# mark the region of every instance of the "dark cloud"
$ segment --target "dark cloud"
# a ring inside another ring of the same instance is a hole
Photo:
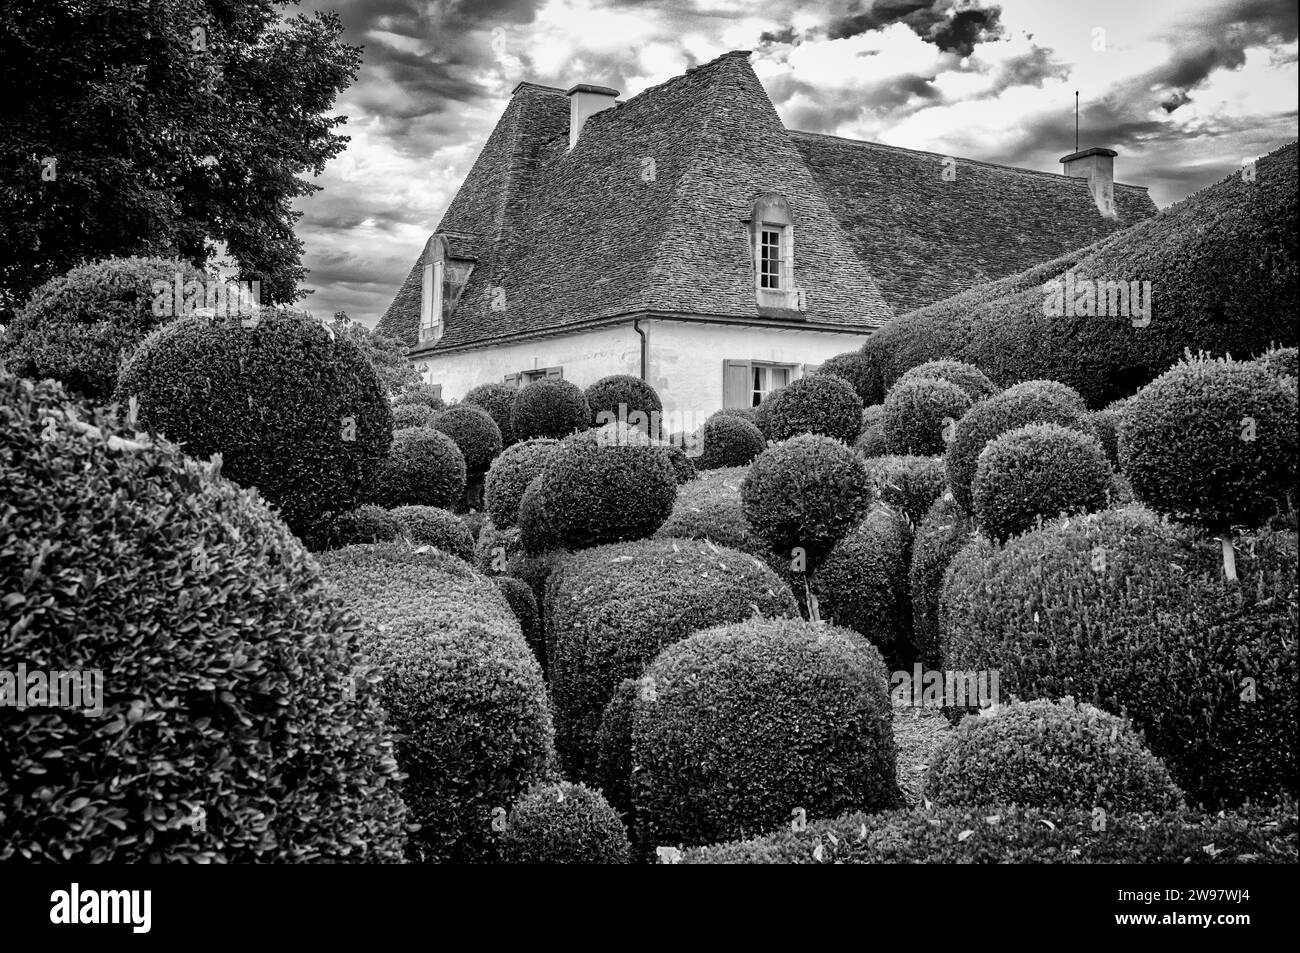
[[[967,7],[955,12],[956,0],[932,0],[928,2],[913,0],[868,0],[868,7],[859,10],[856,1],[849,12],[832,20],[827,26],[827,35],[832,39],[847,38],[886,27],[895,23],[903,23],[923,39],[936,45],[942,51],[968,57],[977,44],[999,37],[1002,32],[999,7]]]

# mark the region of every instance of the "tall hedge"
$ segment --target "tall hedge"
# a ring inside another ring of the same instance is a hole
[[[34,384],[0,371],[0,481],[4,489],[4,530],[0,537],[0,673],[100,672],[100,690],[68,706],[0,707],[0,862],[103,863],[392,862],[402,859],[406,818],[399,798],[391,737],[372,686],[351,678],[360,661],[361,628],[323,581],[317,564],[263,502],[167,444],[139,441],[102,413],[67,401],[57,385]],[[0,677],[0,695],[19,687]]]
[[[346,512],[364,500],[393,439],[392,410],[373,367],[355,344],[298,315],[266,310],[254,326],[197,317],[178,318],[147,337],[121,372],[114,398],[125,407],[133,397],[138,400],[140,425],[164,434],[198,459],[221,453],[223,474],[241,484],[257,488],[299,536],[308,533],[331,513]]]

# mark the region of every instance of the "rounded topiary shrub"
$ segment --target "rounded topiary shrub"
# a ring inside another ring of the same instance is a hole
[[[853,445],[856,452],[864,458],[886,455],[890,452],[884,431],[884,410],[883,403],[865,407],[862,415],[861,430]]]
[[[0,357],[11,372],[30,379],[56,379],[70,391],[95,401],[108,400],[115,388],[120,366],[151,331],[189,309],[205,306],[201,296],[186,303],[184,296],[186,284],[208,281],[208,276],[188,263],[174,258],[110,258],[79,266],[37,288],[6,331]],[[177,281],[182,289],[181,301],[175,301]],[[156,293],[154,285],[166,286],[166,293]]]
[[[1121,465],[1137,498],[1172,518],[1207,529],[1221,538],[1226,576],[1235,580],[1235,559],[1230,532],[1233,525],[1258,526],[1278,509],[1279,500],[1295,483],[1298,451],[1296,394],[1277,377],[1256,363],[1197,358],[1178,364],[1128,400],[1121,423],[1119,449]]]
[[[624,864],[630,862],[630,848],[626,830],[617,813],[600,793],[583,785],[561,782],[536,786],[514,803],[506,819],[506,828],[502,838],[502,859],[506,864]]]
[[[595,740],[596,755],[593,773],[594,781],[612,806],[623,815],[629,815],[632,811],[631,779],[633,774],[632,753],[632,721],[634,704],[638,694],[650,687],[637,679],[627,678],[618,684],[602,714]]]
[[[702,541],[647,540],[595,548],[562,556],[551,577],[544,609],[550,686],[557,727],[557,743],[567,774],[590,781],[596,753],[594,741],[604,709],[622,679],[639,677],[646,664],[665,646],[709,626],[748,618],[751,614],[793,616],[798,612],[789,589],[771,569],[749,556]]]
[[[448,510],[426,505],[404,505],[393,509],[391,513],[402,535],[417,545],[430,545],[472,563],[474,556],[474,538],[459,518]]]
[[[591,419],[591,412],[583,391],[571,382],[558,379],[539,379],[518,390],[511,412],[510,424],[515,440],[524,440],[536,437],[561,438],[588,427]]]
[[[1072,389],[1054,381],[1026,381],[973,406],[957,423],[952,440],[944,454],[950,488],[957,502],[968,511],[973,507],[971,490],[980,454],[988,443],[1001,434],[1030,424],[1054,423],[1089,434],[1093,434],[1081,397]]]
[[[563,442],[553,453],[541,471],[538,503],[564,546],[574,549],[613,542],[632,540],[651,536],[670,515],[677,490],[677,478],[666,451],[660,447],[601,443],[594,439],[576,439]]]
[[[374,369],[356,344],[307,319],[267,310],[252,327],[189,316],[172,322],[147,337],[122,371],[114,398],[124,407],[137,398],[140,424],[182,445],[194,458],[222,455],[222,474],[242,485],[256,487],[299,536],[312,531],[330,515],[355,508],[372,484],[392,441],[392,411]]]
[[[864,405],[879,404],[883,398],[883,384],[878,368],[868,355],[860,351],[853,351],[833,356],[818,367],[816,374],[837,376],[847,381],[858,395]]]
[[[408,385],[399,393],[393,397],[392,402],[395,406],[414,404],[425,406],[434,411],[440,411],[445,409],[445,403],[441,397],[441,387],[434,385],[421,383]]]
[[[1300,379],[1300,350],[1295,347],[1271,348],[1255,359],[1255,363],[1259,364],[1278,377],[1289,377],[1293,379]]]
[[[475,386],[465,396],[461,402],[462,406],[467,405],[478,406],[487,412],[497,425],[501,435],[503,446],[508,447],[516,441],[510,422],[510,416],[518,390],[502,383],[488,383]]]
[[[722,416],[726,416],[739,417],[757,425],[755,418],[756,407],[747,407],[745,408],[725,408],[715,412],[711,417]]]
[[[1054,424],[1036,424],[1003,433],[985,446],[979,457],[972,489],[973,510],[980,527],[994,539],[1005,539],[1031,528],[1039,521],[1067,514],[1093,511],[1107,506],[1112,472],[1097,438]]]
[[[777,554],[797,559],[796,549],[802,550],[803,561],[810,570],[866,513],[874,499],[869,476],[861,459],[840,442],[822,435],[805,434],[768,448],[755,460],[740,488],[744,514],[757,535]]]
[[[466,468],[463,456],[451,438],[442,432],[427,428],[408,428],[394,434],[391,448],[377,475],[373,494],[376,501],[385,506],[422,505],[449,508],[461,499],[466,483]]]
[[[673,512],[655,534],[661,538],[707,539],[721,546],[725,546],[763,558],[767,555],[767,546],[753,532],[745,516],[740,495],[740,487],[748,471],[747,466],[714,470],[706,470],[695,480],[679,489]]]
[[[25,381],[0,371],[0,482],[4,487],[4,530],[0,537],[0,699],[0,862],[103,863],[393,862],[402,859],[405,822],[391,740],[373,688],[352,683],[361,629],[322,579],[316,562],[252,490],[242,490],[168,443],[135,439],[104,413],[67,401],[58,385]],[[30,690],[32,673],[82,673],[82,682],[59,682],[82,693],[39,702]],[[15,690],[30,706],[25,713],[12,708]],[[28,673],[27,685],[16,679],[22,665]]]
[[[699,469],[706,470],[749,465],[763,450],[766,442],[762,433],[750,420],[734,415],[714,415],[704,422],[700,432],[701,452],[696,462]]]
[[[962,509],[948,493],[934,503],[919,524],[913,536],[909,572],[909,590],[912,603],[912,635],[919,659],[929,667],[936,668],[940,661],[940,603],[945,573],[952,560],[965,546],[977,529],[973,518]]]
[[[1241,547],[1241,586],[1224,587],[1217,544],[1132,505],[1055,523],[994,548],[976,536],[951,563],[943,590],[941,618],[944,667],[959,670],[999,670],[1002,696],[1024,699],[1086,697],[1108,711],[1127,715],[1191,800],[1215,804],[1265,800],[1283,791],[1295,791],[1298,766],[1296,724],[1300,678],[1295,640],[1297,585],[1296,535],[1263,532]]]
[[[542,469],[561,443],[548,437],[537,437],[530,440],[524,440],[507,448],[494,460],[488,473],[483,498],[493,525],[503,529],[514,526],[519,517],[519,503],[530,483],[542,474]]]
[[[485,473],[494,458],[501,452],[502,446],[501,432],[490,415],[480,407],[470,404],[461,404],[439,413],[434,428],[450,436],[462,453],[468,473]]]
[[[818,567],[811,581],[811,589],[817,597],[821,619],[855,631],[865,637],[890,661],[901,660],[910,639],[910,607],[907,590],[909,533],[898,514],[887,507],[875,506],[867,517],[838,542]]]
[[[544,495],[542,477],[538,475],[527,487],[520,502],[518,521],[520,534],[519,539],[523,552],[529,555],[537,555],[565,546],[565,539],[561,534]]]
[[[618,374],[604,377],[587,387],[584,394],[591,413],[589,425],[599,427],[614,421],[625,422],[640,429],[648,435],[657,439],[662,436],[659,431],[659,417],[664,407],[656,390],[648,383],[635,376]]]
[[[365,504],[355,509],[338,515],[332,519],[328,527],[311,542],[325,548],[363,543],[391,541],[401,536],[401,528],[390,510],[371,504]]]
[[[884,810],[899,804],[886,669],[877,651],[858,635],[841,628],[795,620],[754,620],[708,629],[663,650],[641,678],[647,690],[636,695],[632,725],[633,796],[640,836],[646,847],[667,844],[699,845],[764,832],[796,820],[832,817],[845,809]]]
[[[995,384],[977,367],[968,363],[947,359],[940,359],[923,363],[912,368],[903,373],[896,384],[907,380],[924,379],[943,380],[958,386],[968,395],[972,404],[997,394],[1001,389]]]
[[[519,622],[526,641],[545,671],[544,647],[541,643],[540,621],[536,599],[530,585],[511,575],[493,575],[492,580],[502,592]]]
[[[390,723],[398,734],[397,761],[406,776],[401,789],[413,822],[422,825],[410,838],[412,860],[428,862],[492,861],[497,855],[492,824],[496,809],[504,810],[528,785],[545,779],[551,768],[553,731],[541,670],[500,590],[459,559],[438,551],[400,543],[341,548],[319,556],[327,576],[369,629],[366,651]]]
[[[768,439],[779,441],[805,433],[823,434],[851,445],[861,431],[863,405],[861,399],[847,381],[834,375],[813,375],[796,380],[770,396],[763,404],[768,404],[766,426],[760,425]]]
[[[904,515],[912,524],[919,524],[934,503],[946,491],[947,479],[943,458],[939,456],[881,456],[866,459],[867,468],[877,497]]]
[[[956,423],[973,404],[966,391],[949,381],[927,378],[914,378],[899,381],[885,397],[882,425],[886,443],[891,453],[898,455],[931,455],[943,453],[955,432]]]
[[[415,427],[432,427],[436,417],[435,411],[425,404],[410,403],[394,405],[393,409],[394,431]]]
[[[1183,806],[1182,796],[1162,762],[1152,755],[1126,720],[1087,704],[1078,704],[1067,696],[1059,702],[1039,701],[995,707],[978,716],[966,716],[956,731],[941,741],[932,758],[925,780],[925,797],[939,806],[1063,808],[1100,808],[1109,813],[1174,810]]]

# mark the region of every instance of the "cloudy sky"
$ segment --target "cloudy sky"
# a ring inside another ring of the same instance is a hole
[[[1117,181],[1146,185],[1161,208],[1216,180],[1243,162],[1297,138],[1297,5],[1295,0],[1087,0],[932,0],[838,0],[813,4],[786,0],[357,0],[303,0],[302,9],[336,9],[350,42],[365,47],[361,75],[337,103],[352,142],[315,182],[324,189],[299,204],[312,312],[327,314],[340,309],[371,325],[382,315],[520,80],[565,88],[581,81],[613,86],[626,98],[729,50],[744,49],[786,126],[1059,173],[1058,158],[1074,148],[1074,90],[1081,92],[1081,145],[1115,148]]]

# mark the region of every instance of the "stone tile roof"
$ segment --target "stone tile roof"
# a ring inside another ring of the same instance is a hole
[[[474,271],[434,352],[583,327],[649,312],[763,321],[755,301],[751,253],[744,224],[757,193],[771,190],[787,197],[794,222],[795,286],[806,289],[808,326],[872,330],[895,313],[944,297],[976,281],[1010,273],[1084,244],[1141,217],[1145,191],[1118,187],[1119,224],[1100,218],[1083,181],[959,160],[957,183],[941,182],[937,156],[786,130],[742,51],[729,53],[588,118],[576,147],[568,148],[569,101],[560,89],[522,82],[439,225],[455,256],[476,258]],[[378,327],[415,345],[419,320],[421,255]],[[492,310],[494,288],[504,291],[506,309]],[[655,164],[653,181],[643,175],[648,158]]]

